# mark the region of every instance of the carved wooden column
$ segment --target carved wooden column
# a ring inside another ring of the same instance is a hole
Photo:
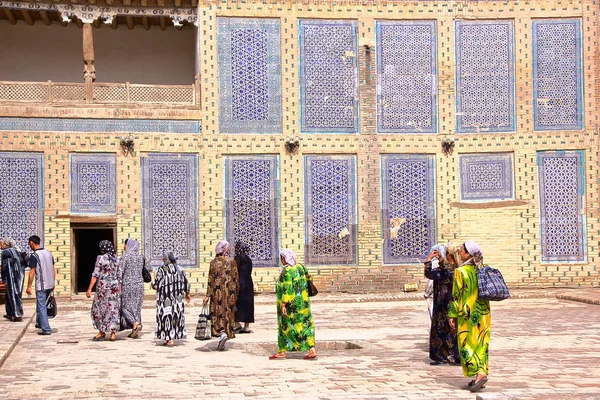
[[[83,48],[84,70],[84,75],[86,98],[86,103],[93,103],[93,83],[96,78],[96,74],[94,62],[94,53],[93,40],[92,25],[86,22],[83,26]]]

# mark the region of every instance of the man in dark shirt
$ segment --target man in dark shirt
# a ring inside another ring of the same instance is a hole
[[[54,289],[55,283],[56,270],[54,266],[54,259],[51,253],[43,248],[39,236],[33,235],[28,239],[28,243],[33,252],[29,260],[30,269],[26,293],[32,295],[32,283],[35,276],[36,294],[36,327],[42,330],[37,334],[44,335],[51,335],[51,329],[48,321],[47,308],[47,304],[48,298]]]

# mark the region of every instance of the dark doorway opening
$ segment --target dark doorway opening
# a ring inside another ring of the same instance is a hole
[[[72,226],[73,259],[74,264],[73,273],[73,288],[75,293],[81,292],[86,293],[94,268],[96,259],[99,254],[99,243],[103,240],[108,240],[115,245],[115,227],[105,224],[100,226],[94,223],[94,225]]]

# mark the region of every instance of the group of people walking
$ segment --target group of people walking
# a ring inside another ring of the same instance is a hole
[[[468,241],[460,246],[451,244],[434,246],[431,252],[425,261],[424,275],[433,282],[433,300],[430,312],[431,321],[429,343],[429,355],[432,365],[446,364],[462,366],[463,374],[468,377],[475,377],[467,385],[470,391],[475,392],[484,387],[488,380],[488,354],[491,329],[490,301],[478,299],[477,269],[483,267],[483,253],[481,247],[473,241]]]

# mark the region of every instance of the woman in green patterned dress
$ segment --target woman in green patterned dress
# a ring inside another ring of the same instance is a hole
[[[310,305],[310,299],[308,295],[306,275],[306,270],[304,266],[296,263],[295,254],[291,249],[283,249],[280,254],[282,265],[279,278],[276,283],[278,331],[278,352],[268,359],[286,359],[286,351],[309,351],[304,359],[315,359],[317,356],[315,348],[315,330]]]
[[[457,336],[460,359],[464,375],[470,377],[476,376],[468,385],[471,392],[479,391],[488,380],[488,353],[491,330],[491,317],[489,301],[478,300],[477,268],[483,266],[483,255],[480,246],[472,241],[468,241],[461,245],[460,256],[462,263],[455,271],[452,295],[452,300],[450,304],[448,315],[450,325],[453,330],[457,329]]]

